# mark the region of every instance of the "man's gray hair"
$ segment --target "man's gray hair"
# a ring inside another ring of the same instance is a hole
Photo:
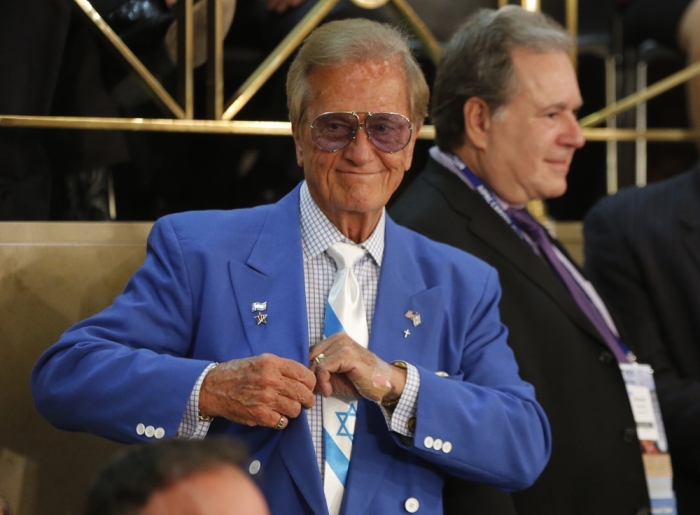
[[[436,129],[436,142],[443,151],[451,151],[462,145],[465,139],[465,127],[463,113],[463,105],[470,97],[478,97],[487,104],[491,113],[510,101],[519,86],[513,79],[514,71],[511,54],[514,48],[524,48],[540,53],[559,51],[569,52],[573,46],[572,37],[563,27],[545,14],[526,11],[519,6],[509,5],[498,10],[482,9],[470,16],[457,30],[447,45],[438,67],[433,93],[431,117]]]
[[[287,98],[290,121],[297,126],[302,122],[309,100],[308,77],[314,66],[323,66],[334,67],[357,61],[370,60],[383,60],[398,55],[402,56],[410,95],[411,120],[413,124],[422,123],[427,113],[429,90],[423,74],[409,47],[406,36],[392,26],[365,19],[346,19],[327,23],[316,29],[307,37],[291,65],[287,78]]]

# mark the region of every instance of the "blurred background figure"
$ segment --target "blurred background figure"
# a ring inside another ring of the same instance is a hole
[[[70,6],[59,0],[3,0],[0,4],[0,113],[23,115],[49,115],[53,93],[58,77],[61,59],[69,24]],[[35,220],[48,219],[51,181],[49,158],[43,143],[42,132],[33,129],[15,130],[0,128],[0,220]]]
[[[215,438],[202,441],[178,440],[166,440],[137,447],[117,457],[102,470],[89,492],[85,515],[270,515],[265,500],[255,484],[241,468],[246,458],[246,453],[235,441],[223,438]]]
[[[0,5],[0,114],[19,115],[37,115],[118,116],[115,104],[103,86],[100,70],[100,53],[89,26],[72,12],[70,3],[63,0],[4,0]],[[0,128],[0,220],[34,220],[63,219],[102,220],[110,218],[107,209],[107,188],[110,167],[129,158],[121,133],[110,131],[43,131],[35,129]]]
[[[646,187],[625,189],[595,206],[586,217],[584,229],[586,268],[596,287],[618,316],[620,331],[628,335],[627,341],[642,362],[648,362],[653,368],[673,466],[675,488],[679,515],[692,515],[700,513],[700,441],[697,436],[700,428],[700,169],[698,165],[684,174]]]

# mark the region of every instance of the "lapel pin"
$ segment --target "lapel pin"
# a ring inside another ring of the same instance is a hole
[[[266,301],[264,302],[253,302],[251,306],[251,311],[254,312],[259,311],[257,312],[263,311],[267,309],[267,303]]]
[[[404,330],[404,338],[406,338],[411,334],[409,329],[405,329],[407,330]]]
[[[421,324],[421,318],[420,314],[416,311],[415,311],[410,310],[405,313],[405,317],[412,321],[412,322],[414,326],[415,327]]]
[[[267,319],[268,315],[260,312],[253,318],[256,320],[257,324],[258,325],[267,323]]]

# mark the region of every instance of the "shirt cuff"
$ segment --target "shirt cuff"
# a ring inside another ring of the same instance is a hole
[[[391,412],[379,404],[389,429],[404,436],[412,437],[414,432],[409,429],[409,421],[415,418],[415,414],[417,410],[417,402],[420,383],[420,376],[416,367],[411,364],[407,364],[407,377],[403,392],[396,407]],[[416,427],[412,423],[411,427]]]
[[[177,433],[176,437],[182,439],[203,440],[209,429],[211,422],[199,419],[199,397],[202,384],[208,372],[216,366],[216,363],[212,363],[206,367],[197,380],[191,393]]]

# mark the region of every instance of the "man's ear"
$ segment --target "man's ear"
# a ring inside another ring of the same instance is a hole
[[[491,114],[488,106],[485,101],[477,97],[471,97],[465,103],[463,107],[463,115],[466,140],[477,149],[484,150],[488,143],[488,135],[491,125]]]
[[[299,133],[298,127],[292,124],[292,131],[295,144],[295,148],[297,163],[299,167],[303,168],[303,147],[301,143],[301,136]]]

